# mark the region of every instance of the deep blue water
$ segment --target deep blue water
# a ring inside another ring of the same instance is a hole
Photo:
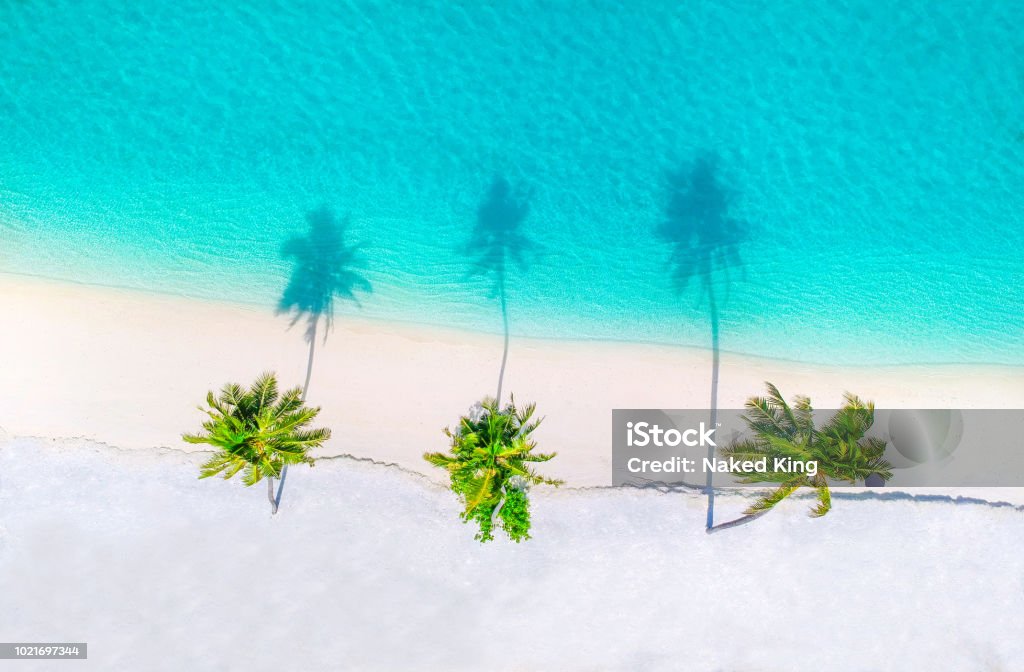
[[[334,243],[359,246],[339,283],[352,289],[362,307],[339,298],[336,311],[489,331],[502,329],[496,293],[504,285],[513,334],[708,345],[713,312],[726,350],[825,363],[1024,362],[1024,3],[983,1],[713,2],[380,2],[321,0],[217,3],[0,0],[0,270],[276,306],[294,274],[296,261]],[[316,258],[298,279],[329,272]],[[312,243],[286,243],[309,230],[315,223]]]

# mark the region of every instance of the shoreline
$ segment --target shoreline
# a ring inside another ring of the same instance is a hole
[[[215,452],[206,448],[174,447],[168,446],[128,448],[81,437],[49,437],[8,435],[0,431],[0,452],[31,450],[126,468],[148,468],[173,463],[180,465],[186,474],[196,474],[202,462]],[[864,501],[987,507],[993,509],[1011,509],[1024,514],[1024,486],[894,486],[872,487],[831,483],[832,502],[848,502],[840,506]],[[652,482],[644,485],[582,484],[577,483],[538,487],[530,493],[545,500],[560,500],[566,497],[623,493],[627,496],[677,497],[678,501],[701,508],[706,505],[704,489],[699,485],[683,485]],[[399,463],[342,453],[317,457],[318,464],[332,465],[339,463],[371,473],[376,473],[403,480],[411,487],[419,487],[455,499],[443,473],[438,470],[421,471]],[[743,509],[771,488],[771,484],[751,487],[715,486],[716,505],[721,515],[719,524],[745,516]],[[263,505],[265,495],[261,487],[245,487],[236,479],[226,481],[209,479],[237,492],[238,498],[251,498]],[[806,508],[817,499],[812,488],[802,487],[785,500]],[[202,479],[195,478],[196,488],[203,491]],[[310,478],[319,479],[319,472],[308,472]]]
[[[184,294],[168,290],[89,282],[0,269],[0,287],[7,285],[32,284],[57,287],[68,286],[101,292],[120,293],[140,297],[151,296],[177,301],[193,302],[214,306],[273,314],[267,302],[212,298],[195,294]],[[1024,363],[1018,364],[985,361],[977,362],[889,362],[856,364],[852,363],[830,364],[812,360],[808,361],[785,357],[761,355],[739,350],[719,348],[720,355],[763,362],[814,368],[847,370],[925,368],[1006,369],[1024,377]],[[438,331],[452,338],[502,338],[501,332],[463,327],[447,327],[439,324],[408,319],[366,317],[359,314],[349,314],[339,318],[354,327],[361,325],[369,329]],[[684,351],[711,356],[711,347],[688,344],[677,344],[666,341],[643,341],[595,337],[527,336],[512,333],[511,339],[557,344],[594,345],[665,348],[671,351]],[[279,314],[278,319],[287,320],[285,316]]]
[[[284,387],[302,385],[309,351],[300,324],[290,330],[288,318],[252,306],[0,273],[0,306],[9,327],[0,334],[0,363],[6,375],[0,391],[0,424],[10,436],[82,438],[126,448],[185,447],[179,435],[197,428],[202,418],[197,408],[207,392],[230,381],[246,384],[264,370],[276,370]],[[502,336],[419,325],[337,317],[326,343],[318,339],[308,401],[323,408],[318,421],[335,432],[321,455],[348,454],[396,464],[420,473],[432,472],[420,455],[447,447],[442,430],[484,394],[494,394],[502,352]],[[610,414],[613,408],[707,408],[712,353],[702,348],[604,341],[575,341],[513,337],[504,389],[523,401],[535,401],[545,421],[536,434],[541,449],[560,453],[545,471],[578,486],[610,484]],[[961,364],[834,367],[721,353],[719,408],[738,408],[750,396],[762,393],[765,379],[777,384],[787,397],[805,393],[822,409],[838,403],[846,390],[888,408],[1024,408],[1024,367]]]

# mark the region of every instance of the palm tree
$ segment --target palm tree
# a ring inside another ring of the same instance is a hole
[[[424,458],[433,465],[446,469],[450,476],[451,488],[465,504],[461,517],[465,522],[474,521],[480,526],[475,538],[482,542],[492,541],[495,519],[500,519],[502,528],[510,539],[517,542],[529,538],[530,520],[529,500],[526,492],[529,486],[537,484],[561,485],[562,481],[542,477],[530,468],[529,463],[550,461],[556,454],[532,453],[537,444],[529,437],[541,422],[533,419],[535,403],[517,409],[514,399],[501,410],[494,398],[488,397],[471,409],[469,413],[461,418],[455,431],[444,429],[451,442],[450,453],[425,453]]]
[[[275,374],[263,373],[247,391],[233,383],[225,385],[217,398],[211,390],[206,397],[207,408],[200,407],[210,418],[203,423],[204,434],[183,434],[183,438],[187,443],[211,445],[220,450],[200,468],[200,479],[218,475],[228,480],[241,471],[244,485],[251,486],[266,478],[268,483],[268,494],[273,514],[277,512],[273,479],[280,476],[286,465],[299,463],[314,464],[309,451],[322,445],[331,435],[327,428],[307,429],[321,409],[306,407],[302,401],[300,388],[294,388],[279,396]]]
[[[817,491],[818,503],[811,511],[811,517],[824,516],[831,509],[830,480],[855,483],[875,474],[886,480],[892,478],[891,465],[883,457],[886,445],[885,440],[864,437],[874,422],[874,404],[849,393],[844,394],[844,405],[821,428],[815,427],[810,398],[803,396],[795,397],[792,407],[773,384],[767,382],[768,396],[750,398],[746,404],[747,414],[744,418],[754,437],[721,449],[723,456],[755,461],[767,458],[768,472],[737,474],[744,483],[769,482],[780,484],[776,490],[760,498],[744,512],[750,517],[766,512],[801,487],[813,487]],[[784,463],[804,463],[806,471],[795,469],[774,471],[776,458],[784,459]],[[807,473],[810,463],[816,463],[816,474]]]

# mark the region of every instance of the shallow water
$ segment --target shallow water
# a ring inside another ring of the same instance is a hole
[[[720,321],[722,349],[825,363],[986,362],[1024,364],[1024,226],[1024,35],[1021,3],[844,2],[687,3],[649,2],[628,9],[604,1],[564,10],[542,2],[485,3],[239,2],[227,9],[186,2],[25,1],[0,3],[0,270],[275,306],[294,271],[285,241],[307,230],[307,214],[325,207],[344,228],[346,244],[362,244],[352,269],[373,286],[336,305],[338,312],[491,331],[502,329],[490,277],[476,278],[467,245],[477,224],[499,238],[512,332],[525,335],[709,345],[712,311]]]

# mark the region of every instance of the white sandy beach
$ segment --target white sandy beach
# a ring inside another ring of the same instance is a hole
[[[289,331],[288,320],[264,309],[0,274],[0,310],[6,327],[0,331],[0,425],[9,435],[60,438],[79,437],[123,448],[185,447],[179,435],[198,428],[205,392],[229,381],[249,383],[263,370],[276,370],[284,385],[302,385],[308,356],[301,323]],[[308,400],[324,409],[319,419],[335,433],[322,455],[347,454],[395,463],[419,472],[432,473],[421,459],[422,452],[446,448],[441,430],[483,394],[494,394],[501,353],[501,337],[412,325],[361,321],[338,317],[326,343],[318,343]],[[542,448],[559,454],[546,470],[576,486],[607,485],[610,481],[611,408],[706,408],[709,402],[710,353],[704,350],[621,343],[551,341],[513,338],[504,388],[522,401],[536,401],[545,421],[536,435]],[[721,361],[720,408],[738,408],[770,379],[788,396],[807,393],[819,408],[838,404],[847,389],[888,408],[1024,408],[1024,368],[965,366],[832,368],[724,354]]]
[[[316,468],[292,470],[281,512],[271,517],[263,488],[195,477],[203,456],[179,440],[181,432],[197,428],[205,392],[230,380],[247,383],[263,369],[277,370],[284,382],[302,384],[308,352],[301,331],[268,310],[0,275],[0,363],[0,595],[4,595],[4,640],[89,642],[89,659],[83,669],[206,670],[358,669],[363,670],[818,670],[1009,670],[1024,660],[1020,545],[1022,488],[956,490],[970,499],[844,490],[834,495],[834,510],[822,520],[805,516],[809,500],[796,496],[753,524],[711,535],[703,533],[705,500],[696,492],[598,488],[610,482],[611,408],[620,407],[704,407],[711,361],[705,351],[640,345],[513,339],[505,389],[537,403],[548,419],[536,435],[543,448],[560,452],[544,471],[569,481],[565,489],[536,489],[532,541],[481,545],[458,519],[459,504],[419,456],[447,446],[440,430],[482,394],[492,393],[501,354],[501,338],[432,328],[339,319],[325,346],[317,349],[310,396],[335,434]],[[771,379],[787,394],[807,393],[821,406],[837,403],[845,389],[889,407],[1020,407],[1024,401],[1021,370],[995,367],[828,368],[726,355],[722,356],[720,404],[736,407]],[[724,491],[718,500],[719,521],[739,516],[754,491]],[[49,661],[24,662],[24,670],[56,669]]]
[[[840,496],[832,513],[815,521],[804,515],[808,500],[793,500],[748,526],[713,535],[703,534],[703,499],[697,494],[625,489],[538,490],[534,499],[534,539],[522,544],[474,542],[471,528],[457,521],[458,503],[442,486],[394,468],[346,459],[322,461],[314,470],[295,470],[287,505],[271,518],[261,488],[245,489],[238,483],[194,478],[201,456],[177,451],[122,451],[85,442],[19,439],[0,446],[0,593],[3,597],[2,635],[9,641],[86,641],[89,661],[13,663],[18,670],[304,670],[429,671],[602,670],[659,672],[933,670],[974,672],[1018,670],[1024,657],[1020,539],[1024,520],[1021,509],[987,504]],[[739,510],[738,493],[721,497],[722,509]]]

